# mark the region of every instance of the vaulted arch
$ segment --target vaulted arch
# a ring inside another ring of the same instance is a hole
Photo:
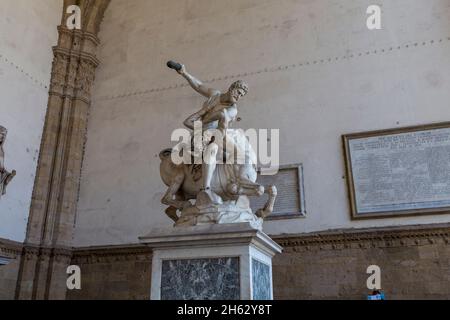
[[[72,5],[76,5],[80,7],[82,14],[82,30],[92,34],[97,35],[100,29],[100,26],[103,19],[103,16],[111,0],[64,0],[64,7],[65,9]],[[64,9],[61,25],[65,25],[65,23],[69,15]]]
[[[95,71],[100,62],[95,55],[100,41],[97,37],[104,14],[111,0],[64,0],[61,24],[58,28],[59,36],[57,45],[53,49],[54,55],[47,110],[27,230],[26,239],[23,248],[16,291],[16,299],[66,299],[66,268],[70,264],[77,203],[89,108],[91,101],[91,89],[95,76]],[[66,11],[69,5],[79,5],[82,15],[82,30],[69,30],[66,26],[66,21],[70,15]]]

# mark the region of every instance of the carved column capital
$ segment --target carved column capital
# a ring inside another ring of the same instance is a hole
[[[91,89],[95,77],[95,71],[100,62],[95,55],[96,49],[100,42],[97,36],[89,32],[78,30],[70,30],[65,27],[58,27],[59,35],[59,41],[57,46],[53,48],[54,57],[52,75],[51,79],[50,94],[56,95],[62,98],[79,99],[90,105]]]

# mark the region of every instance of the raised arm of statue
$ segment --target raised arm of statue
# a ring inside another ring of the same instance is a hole
[[[181,64],[171,61],[170,60],[167,64],[168,67],[175,70],[186,79],[192,88],[199,93],[204,96],[208,98],[209,98],[218,91],[212,88],[210,88],[204,85],[203,82],[193,76],[187,72],[185,66]]]
[[[193,89],[202,95],[208,98],[210,98],[217,90],[206,86],[198,79],[193,76],[187,72],[184,65],[183,64],[182,68],[178,73],[182,75],[188,82]]]

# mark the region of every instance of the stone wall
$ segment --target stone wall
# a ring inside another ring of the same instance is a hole
[[[75,300],[94,299],[113,299],[149,300],[150,296],[151,274],[151,251],[145,247],[137,246],[132,246],[128,247],[90,248],[75,250],[72,263],[80,266],[82,273],[82,290],[67,291],[67,299]]]
[[[0,265],[0,300],[10,300],[14,299],[16,290],[22,250],[22,244],[4,239],[0,239],[0,257],[8,259],[9,263],[6,265]]]
[[[378,265],[381,269],[381,285],[386,294],[387,299],[450,299],[450,225],[426,227],[415,227],[404,229],[371,230],[332,232],[275,239],[284,247],[284,253],[274,258],[274,291],[276,299],[364,299],[368,293],[366,282],[369,275],[365,273],[369,265]]]
[[[283,253],[275,257],[273,263],[274,299],[364,299],[368,293],[366,282],[369,275],[366,274],[367,266],[375,264],[381,267],[382,286],[388,299],[450,299],[450,224],[403,229],[347,230],[284,237],[280,236],[273,238],[285,248]],[[151,271],[151,252],[144,247],[137,246],[123,247],[90,248],[75,250],[72,263],[80,266],[82,270],[82,291],[68,291],[67,299],[149,299]]]

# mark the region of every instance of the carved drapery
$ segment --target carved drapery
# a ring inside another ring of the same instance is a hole
[[[110,0],[65,0],[61,24],[58,28],[59,36],[58,45],[53,48],[54,58],[53,62],[48,104],[28,224],[26,240],[24,244],[16,292],[16,299],[64,299],[66,294],[66,269],[71,260],[72,242],[81,172],[92,86],[96,69],[99,63],[96,57],[96,52],[99,42],[97,35],[105,11]],[[69,30],[66,26],[66,21],[70,15],[65,10],[70,5],[79,5],[82,13],[82,30]]]

